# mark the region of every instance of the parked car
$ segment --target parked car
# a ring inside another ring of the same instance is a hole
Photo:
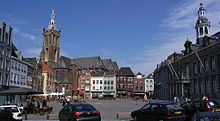
[[[75,104],[69,104],[64,106],[59,113],[59,120],[62,121],[101,121],[101,117],[100,113],[96,108],[89,104],[73,103]]]
[[[1,108],[0,113],[0,121],[16,121],[13,117],[13,115],[11,111],[7,110],[2,110]]]
[[[7,110],[11,112],[12,112],[13,116],[14,119],[18,121],[22,121],[22,114],[16,105],[2,105],[1,107],[0,105],[0,110]]]
[[[190,121],[220,121],[220,112],[197,112],[199,113],[195,113],[193,117]]]
[[[141,108],[138,110],[131,112],[131,117],[136,121],[183,121],[185,120],[185,116],[182,111],[182,109],[177,103],[169,101],[161,100],[157,101],[150,102],[146,104]]]
[[[220,106],[216,101],[212,100],[196,100],[192,101],[189,101],[182,104],[181,105],[182,109],[183,108],[184,113],[186,116],[186,121],[189,121],[193,116],[196,112],[214,111],[219,112],[220,112]]]

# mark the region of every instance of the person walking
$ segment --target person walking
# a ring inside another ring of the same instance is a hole
[[[146,103],[148,99],[146,93],[144,96],[144,102]]]
[[[63,107],[66,103],[66,99],[64,97],[63,101],[63,105],[62,105]]]

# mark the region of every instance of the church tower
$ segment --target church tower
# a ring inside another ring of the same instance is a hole
[[[196,28],[197,40],[197,44],[201,45],[202,43],[202,38],[206,36],[209,37],[210,35],[210,23],[206,15],[206,10],[203,6],[203,4],[201,1],[200,6],[200,7],[198,11],[198,19],[196,23],[195,30]]]
[[[50,65],[51,67],[55,67],[54,66],[58,61],[60,54],[60,31],[57,31],[56,29],[55,18],[55,14],[54,10],[52,10],[51,19],[50,21],[47,29],[44,28],[43,31],[43,44],[40,56],[40,62],[43,63]]]

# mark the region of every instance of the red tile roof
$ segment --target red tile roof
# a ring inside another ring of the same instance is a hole
[[[53,69],[48,65],[47,64],[43,64],[42,71],[43,72],[54,73]]]

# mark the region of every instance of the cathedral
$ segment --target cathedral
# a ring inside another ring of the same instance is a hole
[[[102,59],[98,56],[92,57],[76,58],[72,59],[68,57],[62,56],[60,54],[60,30],[57,30],[57,28],[55,22],[55,12],[56,11],[52,10],[51,19],[50,21],[47,29],[43,28],[43,43],[40,55],[40,63],[42,64],[43,68],[42,72],[43,80],[43,93],[61,92],[68,95],[80,93],[81,90],[83,94],[84,94],[85,90],[84,86],[89,89],[91,88],[85,86],[89,86],[89,84],[83,85],[81,85],[81,80],[85,80],[85,76],[86,74],[86,79],[90,84],[91,80],[91,73],[102,71],[110,71],[116,73],[117,69],[118,71],[118,66],[116,62],[111,60],[112,59]],[[80,87],[84,88],[80,89]]]

